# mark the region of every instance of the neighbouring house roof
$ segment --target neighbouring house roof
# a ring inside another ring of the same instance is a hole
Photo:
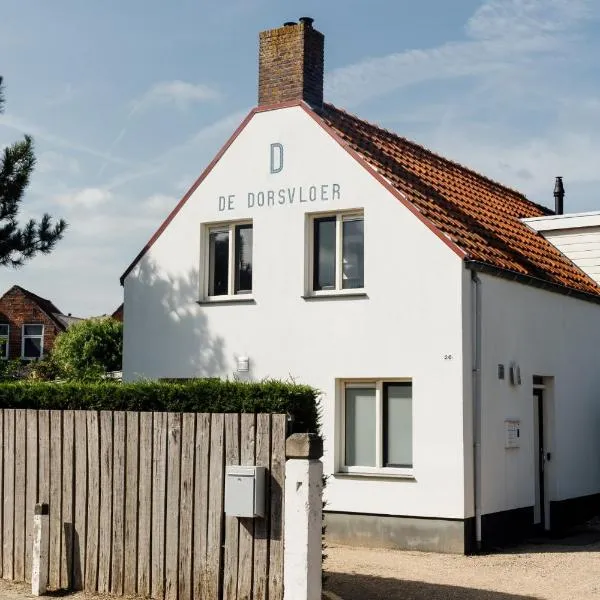
[[[117,320],[123,322],[124,306],[122,302],[117,309],[113,312],[111,316],[112,318]]]
[[[25,296],[39,307],[62,332],[75,322],[82,320],[82,319],[68,315],[64,315],[54,303],[47,299],[41,297],[18,285],[13,285],[0,299],[15,289],[20,291]]]
[[[84,318],[76,317],[70,315],[58,314],[53,315],[63,324],[64,328],[68,328],[73,325],[80,322],[85,320]]]
[[[520,219],[550,215],[554,212],[529,200],[522,194],[450,160],[444,158],[419,145],[328,104],[317,112],[304,102],[291,102],[275,106],[260,106],[251,112],[123,274],[121,283],[160,235],[254,115],[259,112],[294,106],[301,107],[427,225],[465,260],[493,268],[567,291],[572,290],[597,300],[600,296],[600,287],[541,235],[531,229]]]

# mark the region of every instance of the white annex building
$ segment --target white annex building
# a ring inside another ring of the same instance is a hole
[[[323,37],[307,18],[260,35],[259,102],[123,275],[124,290],[124,378],[238,377],[253,380],[277,378],[310,384],[322,391],[328,537],[340,542],[466,553],[528,533],[532,528],[555,529],[595,513],[600,505],[600,287],[549,233],[568,229],[553,212],[518,193],[404,139],[323,102]]]

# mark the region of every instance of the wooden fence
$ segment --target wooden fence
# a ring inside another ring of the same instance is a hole
[[[0,506],[0,575],[6,579],[29,581],[31,576],[33,507],[36,502],[49,503],[49,587],[117,594],[138,595],[161,599],[244,600],[280,600],[283,596],[283,498],[286,415],[250,414],[199,414],[75,411],[0,410],[0,482],[3,501]],[[223,515],[225,464],[256,464],[268,467],[267,516],[263,519],[240,519]]]

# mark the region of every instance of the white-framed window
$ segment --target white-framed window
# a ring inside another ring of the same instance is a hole
[[[21,355],[24,360],[33,360],[41,358],[43,355],[44,324],[24,324],[22,327],[22,351]]]
[[[372,381],[345,381],[340,383],[341,417],[341,471],[351,473],[375,474],[384,473],[403,475],[412,475],[413,457],[412,380],[374,380]]]
[[[353,211],[313,215],[309,215],[309,267],[309,293],[315,295],[325,295],[333,293],[353,293],[364,289],[364,217],[362,211]]]
[[[0,359],[8,359],[9,355],[9,338],[10,328],[9,324],[4,323],[0,323]]]
[[[206,299],[220,299],[233,298],[252,294],[253,263],[253,225],[251,221],[242,221],[223,224],[206,226],[205,265],[205,288],[204,293]]]

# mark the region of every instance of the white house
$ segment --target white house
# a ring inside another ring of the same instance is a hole
[[[317,387],[322,393],[328,535],[335,542],[466,553],[525,533],[535,526],[553,529],[597,511],[600,487],[600,287],[523,219],[547,217],[553,213],[518,193],[404,139],[323,102],[323,37],[307,18],[260,35],[259,102],[125,272],[124,378],[172,378],[202,376],[293,379]]]

